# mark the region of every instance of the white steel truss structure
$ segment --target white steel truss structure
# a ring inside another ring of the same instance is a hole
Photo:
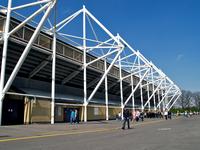
[[[108,90],[118,83],[120,84],[120,88],[119,92],[121,96],[121,105],[122,113],[127,104],[132,100],[132,109],[135,110],[135,96],[136,90],[140,89],[140,107],[137,107],[143,111],[146,109],[152,109],[156,111],[158,109],[166,109],[170,110],[178,98],[181,94],[179,87],[151,62],[146,59],[140,52],[139,50],[134,50],[119,34],[114,35],[83,6],[82,9],[65,18],[57,24],[55,20],[48,19],[50,13],[56,6],[57,0],[46,0],[38,1],[18,6],[12,6],[12,0],[8,0],[8,6],[4,8],[2,7],[1,12],[6,13],[6,21],[3,33],[3,50],[1,67],[0,90],[0,121],[1,123],[2,109],[2,103],[5,95],[8,91],[12,83],[25,60],[33,44],[41,30],[53,37],[52,48],[52,54],[29,74],[29,78],[33,76],[51,60],[52,62],[52,79],[51,96],[52,100],[51,105],[51,124],[54,124],[55,90],[56,53],[57,49],[56,44],[57,37],[58,38],[79,49],[83,51],[83,57],[81,58],[82,66],[62,80],[62,84],[64,84],[73,78],[81,71],[83,71],[83,79],[84,103],[82,104],[84,108],[84,121],[87,121],[87,107],[101,85],[104,83],[105,87],[104,93],[105,93],[106,120],[109,120],[108,103]],[[25,48],[20,58],[6,83],[5,82],[5,74],[7,53],[8,41],[11,35],[30,22],[39,14],[42,16],[35,28],[34,33]],[[24,19],[18,26],[11,30],[9,28],[10,21],[12,12],[30,7],[39,6],[40,6],[34,13]],[[88,84],[87,83],[87,68],[100,61],[103,61],[103,73],[100,77]],[[118,74],[118,81],[109,87],[107,78],[113,66],[117,67],[119,71]],[[124,81],[130,82],[130,93],[128,97],[124,97],[123,92],[126,87],[122,87]],[[80,27],[74,30],[70,30],[73,26],[73,22],[78,23]],[[96,85],[92,92],[88,93],[87,88],[93,85]],[[87,53],[96,57],[93,59],[87,59]],[[49,22],[50,28],[44,27],[45,22]],[[147,93],[147,99],[144,99],[144,93]],[[56,13],[54,13],[54,17],[56,18]]]

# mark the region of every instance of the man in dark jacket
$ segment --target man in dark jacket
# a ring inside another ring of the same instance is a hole
[[[130,124],[129,120],[131,116],[130,117],[130,113],[128,109],[125,109],[123,115],[124,119],[123,117],[124,121],[123,119],[123,124],[122,129],[126,129],[125,128],[126,123],[127,121],[128,129],[130,129]]]

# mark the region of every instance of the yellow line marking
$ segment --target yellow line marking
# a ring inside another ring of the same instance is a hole
[[[77,132],[63,133],[54,134],[44,135],[31,136],[27,137],[20,137],[14,138],[4,139],[0,140],[0,142],[5,142],[12,141],[23,140],[32,139],[41,138],[52,137],[56,136],[71,135],[79,134],[88,133],[103,132],[103,131],[114,130],[112,129],[100,129],[98,130],[83,131]]]
[[[73,132],[63,133],[59,133],[44,135],[37,135],[33,136],[21,137],[12,138],[4,139],[0,140],[0,142],[7,142],[11,141],[26,140],[31,139],[44,138],[57,136],[70,135],[82,134],[87,133],[93,133],[98,132],[109,131],[119,129],[121,128],[119,127],[115,128],[110,128],[95,130],[82,131],[76,132],[77,131]],[[133,125],[136,126],[150,124],[159,122],[163,122],[165,120],[160,120],[156,121],[153,121],[145,122]],[[50,131],[49,133],[51,133]]]

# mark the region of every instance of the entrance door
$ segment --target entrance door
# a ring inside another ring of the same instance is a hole
[[[23,124],[24,120],[24,101],[22,100],[14,100],[6,99],[3,101],[3,105],[2,120],[2,124],[5,125],[10,125]]]

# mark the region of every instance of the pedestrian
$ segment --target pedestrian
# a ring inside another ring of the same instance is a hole
[[[164,116],[165,116],[165,120],[169,119],[168,118],[168,113],[167,109],[165,109]]]
[[[79,114],[77,109],[75,109],[75,123],[79,123]]]
[[[128,129],[130,129],[130,120],[129,122],[130,117],[130,113],[128,109],[125,109],[123,115],[124,115],[123,120],[124,118],[123,123],[122,129],[124,130],[126,125],[126,121],[127,123]]]
[[[136,117],[136,113],[134,109],[132,112],[132,119],[133,123]]]
[[[185,117],[188,117],[188,113],[186,109],[185,114],[184,112]]]
[[[140,115],[141,120],[143,123],[144,119],[144,112],[141,112]]]
[[[74,123],[75,119],[75,111],[73,110],[71,110],[70,118],[70,122],[71,124]]]
[[[121,120],[121,112],[119,112],[118,115],[117,119],[118,117],[118,120],[122,121]]]
[[[136,112],[136,119],[135,117],[136,121],[137,123],[139,121],[140,113],[138,109]]]
[[[171,119],[172,119],[172,114],[170,110],[168,113],[168,118]]]

